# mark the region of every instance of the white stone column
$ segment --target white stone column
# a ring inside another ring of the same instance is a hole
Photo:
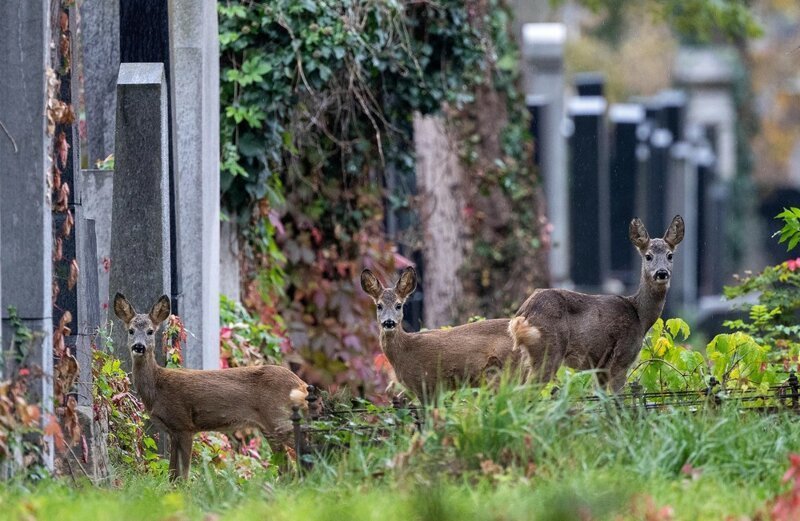
[[[190,337],[183,352],[186,367],[210,369],[219,367],[220,208],[219,165],[219,56],[216,0],[169,0],[170,51],[173,147],[173,163],[177,192],[175,198],[177,210],[177,260],[180,274],[178,310]]]
[[[541,129],[542,143],[538,144],[541,152],[541,175],[544,181],[547,204],[547,215],[552,225],[552,247],[550,255],[550,271],[553,283],[559,285],[566,283],[569,276],[569,255],[568,188],[565,139],[562,130],[564,119],[564,46],[566,39],[566,27],[559,23],[531,23],[523,25],[523,73],[527,98],[544,104],[543,123],[545,127]]]

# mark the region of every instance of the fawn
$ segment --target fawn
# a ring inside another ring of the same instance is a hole
[[[377,309],[377,317],[380,328],[380,346],[391,364],[400,383],[421,399],[432,398],[438,388],[452,388],[463,383],[476,386],[483,379],[501,370],[508,364],[511,369],[515,369],[520,355],[512,352],[513,340],[509,332],[509,319],[486,320],[444,329],[431,330],[418,333],[409,333],[402,330],[403,304],[416,288],[416,271],[409,266],[402,273],[396,285],[387,289],[370,270],[364,270],[361,275],[361,287],[375,302]]]
[[[596,369],[598,382],[616,392],[624,386],[628,369],[638,356],[645,334],[661,314],[670,284],[673,254],[684,235],[684,220],[679,215],[674,217],[663,237],[651,239],[640,219],[633,219],[629,226],[629,237],[642,258],[640,285],[637,293],[633,296],[589,295],[561,289],[537,289],[523,304],[508,326],[514,340],[514,350],[522,349],[522,366],[529,376],[544,382],[549,381],[562,363],[579,370]]]
[[[138,313],[122,294],[117,293],[114,300],[114,312],[128,330],[127,344],[132,356],[134,386],[153,422],[168,433],[170,441],[169,473],[172,480],[188,477],[192,452],[193,434],[202,431],[221,431],[226,432],[249,427],[260,429],[265,435],[273,451],[282,451],[284,446],[293,446],[292,427],[290,417],[292,404],[306,408],[307,384],[285,367],[271,365],[214,370],[167,369],[159,366],[155,358],[156,332],[172,311],[169,297],[164,295],[157,300],[148,313]]]

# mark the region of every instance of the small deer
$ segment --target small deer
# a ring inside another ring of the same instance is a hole
[[[364,270],[361,275],[361,287],[375,301],[380,329],[380,346],[391,364],[400,383],[421,399],[431,398],[439,388],[452,388],[461,384],[478,385],[482,379],[493,376],[507,365],[514,370],[520,357],[512,352],[513,340],[508,331],[509,319],[486,320],[444,329],[431,330],[418,333],[405,332],[402,326],[404,301],[416,290],[416,271],[408,266],[402,273],[396,285],[387,289],[370,270]]]
[[[646,333],[661,314],[670,284],[674,252],[684,235],[684,222],[680,216],[675,216],[662,238],[651,239],[643,223],[638,219],[633,219],[629,226],[629,237],[642,258],[641,276],[639,290],[634,296],[589,295],[561,289],[537,289],[523,304],[508,326],[514,341],[514,351],[521,349],[523,371],[542,382],[550,381],[562,363],[572,368],[581,370],[596,369],[598,382],[616,392],[624,386],[628,369],[638,356]]]
[[[148,313],[138,313],[122,294],[117,293],[114,300],[114,310],[117,317],[124,323],[128,333],[127,345],[132,357],[134,386],[153,422],[168,433],[170,441],[169,473],[172,480],[188,477],[191,459],[193,434],[203,431],[217,431],[228,432],[242,428],[258,428],[264,433],[273,451],[283,451],[285,446],[293,447],[291,416],[291,406],[296,405],[305,408],[309,386],[287,368],[271,365],[214,370],[167,369],[159,366],[155,360],[156,332],[172,311],[169,297],[165,295],[159,298]]]

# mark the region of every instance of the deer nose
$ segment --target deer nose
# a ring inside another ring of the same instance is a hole
[[[145,348],[144,344],[140,343],[136,343],[131,346],[131,351],[138,354],[142,354],[145,352]]]
[[[382,322],[382,325],[384,329],[393,329],[395,328],[397,324],[394,320],[389,319]]]
[[[658,280],[668,280],[670,276],[669,272],[664,269],[660,269],[656,271],[655,275],[655,279]]]

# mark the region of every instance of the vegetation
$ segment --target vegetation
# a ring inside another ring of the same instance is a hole
[[[93,487],[46,480],[35,485],[25,481],[10,482],[0,493],[6,519],[113,519],[117,518],[166,519],[262,519],[434,519],[722,519],[727,516],[768,519],[791,519],[774,515],[792,506],[795,495],[780,478],[790,465],[790,449],[800,443],[800,436],[790,415],[766,416],[740,413],[735,405],[695,412],[668,410],[643,416],[630,413],[605,400],[576,411],[567,397],[543,398],[531,390],[504,383],[497,392],[462,390],[447,397],[444,405],[426,412],[422,432],[400,429],[379,444],[354,440],[349,450],[316,457],[314,468],[299,478],[292,473],[277,475],[268,467],[243,482],[228,465],[221,472],[202,459],[189,483],[173,489],[162,475],[134,474],[128,466],[117,469],[118,486]]]

